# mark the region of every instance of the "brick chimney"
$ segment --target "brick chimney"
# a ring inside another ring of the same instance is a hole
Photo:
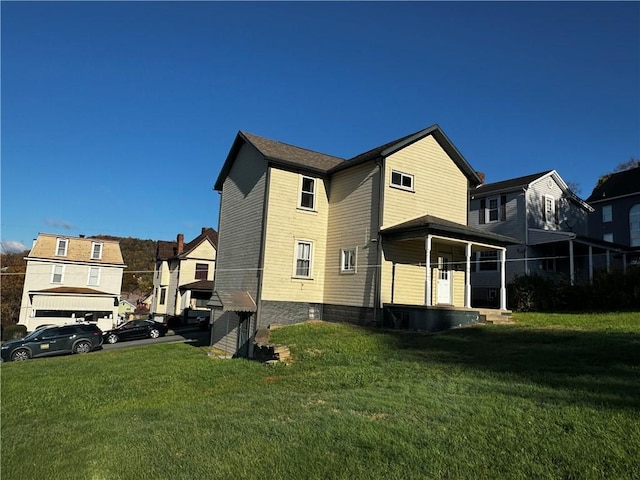
[[[481,180],[481,185],[485,184],[486,180],[486,176],[485,173],[477,171],[476,173]]]
[[[184,235],[181,233],[177,235],[177,255],[179,255],[183,252],[184,246]]]
[[[207,228],[208,227],[202,227],[201,232],[201,234],[204,234]]]

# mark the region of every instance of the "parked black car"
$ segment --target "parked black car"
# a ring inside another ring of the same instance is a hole
[[[86,353],[99,348],[103,342],[102,331],[94,324],[83,323],[58,326],[45,326],[35,330],[23,338],[11,340],[2,344],[0,352],[3,361],[15,361],[26,360],[31,358],[71,353]]]
[[[167,325],[150,320],[131,320],[114,329],[104,332],[103,337],[106,342],[113,344],[120,341],[144,338],[157,338],[166,334],[168,330]]]

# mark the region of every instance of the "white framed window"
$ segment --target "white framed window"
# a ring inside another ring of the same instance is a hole
[[[87,285],[94,286],[98,286],[100,281],[100,277],[101,269],[98,267],[90,267],[89,269],[88,276]]]
[[[166,297],[167,289],[165,288],[161,288],[160,295],[159,303],[160,305],[164,305],[166,301]]]
[[[394,170],[392,170],[391,174],[390,185],[393,187],[403,189],[409,191],[414,191],[414,179],[413,175]]]
[[[68,244],[68,239],[57,238],[57,242],[56,251],[56,256],[62,256],[66,257],[67,256]]]
[[[207,264],[200,263],[196,263],[195,268],[195,279],[198,280],[206,280],[208,277],[208,269],[209,265]]]
[[[311,278],[312,266],[312,254],[313,246],[312,242],[299,240],[301,241],[296,241],[295,252],[295,267],[294,276],[300,278]]]
[[[356,273],[357,248],[347,248],[341,250],[341,273]]]
[[[92,242],[92,246],[91,259],[98,259],[98,260],[102,258],[103,244],[103,243],[96,242]]]
[[[490,223],[498,221],[500,217],[499,213],[500,207],[499,197],[492,197],[487,199],[486,219],[486,223]]]
[[[614,238],[613,233],[607,233],[603,234],[603,240],[609,242],[613,242],[614,240]]]
[[[307,210],[315,211],[316,203],[315,204],[316,194],[316,179],[308,176],[301,175],[300,180],[300,191],[299,208]]]
[[[63,283],[64,273],[64,265],[54,265],[52,269],[52,272],[51,283],[57,284],[61,284]]]
[[[547,222],[551,222],[555,221],[556,211],[556,206],[554,197],[547,195],[545,195],[543,199],[544,203],[543,207],[544,219]]]
[[[612,206],[610,205],[606,205],[602,207],[602,222],[605,223],[612,222]]]

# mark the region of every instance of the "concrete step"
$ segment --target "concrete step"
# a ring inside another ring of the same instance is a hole
[[[512,316],[512,312],[507,310],[503,311],[502,310],[484,309],[479,309],[480,322],[491,324],[516,324]]]

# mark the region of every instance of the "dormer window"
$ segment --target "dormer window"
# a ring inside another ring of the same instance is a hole
[[[414,179],[413,175],[412,175],[398,171],[392,170],[391,175],[391,186],[394,187],[410,191],[413,191],[414,187]]]
[[[316,179],[311,177],[301,176],[300,190],[300,195],[299,208],[307,210],[315,210]]]
[[[61,256],[66,257],[67,255],[68,243],[68,239],[63,239],[59,238],[57,239],[56,256]]]
[[[92,248],[91,259],[101,259],[102,257],[103,244],[101,243],[93,242],[92,244]]]

